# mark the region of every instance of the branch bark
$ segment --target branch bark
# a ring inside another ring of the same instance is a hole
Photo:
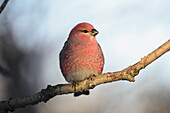
[[[0,15],[6,6],[9,0],[4,0],[4,1],[1,6],[0,9]]]
[[[21,98],[16,98],[3,101],[0,101],[0,112],[4,112],[13,111],[18,108],[25,107],[29,105],[34,105],[39,103],[40,102],[46,102],[50,99],[57,95],[59,95],[73,93],[76,91],[80,91],[89,89],[93,89],[96,86],[102,84],[120,80],[126,80],[132,82],[136,81],[135,80],[134,77],[139,74],[139,71],[144,68],[162,55],[170,50],[170,40],[168,40],[168,41],[154,51],[149,54],[148,55],[143,57],[140,61],[133,65],[126,68],[121,71],[115,72],[110,72],[95,76],[91,76],[91,77],[83,81],[79,82],[76,86],[77,87],[72,87],[72,84],[59,84],[54,86],[48,85],[46,89],[43,89],[39,92],[30,96],[25,97]]]

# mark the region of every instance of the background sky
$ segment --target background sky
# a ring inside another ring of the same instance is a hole
[[[80,0],[65,1],[55,0],[10,0],[5,9],[0,16],[0,33],[4,32],[4,28],[1,23],[5,20],[10,26],[13,31],[14,40],[17,45],[22,51],[38,53],[42,60],[39,63],[39,70],[33,70],[35,71],[39,71],[39,74],[34,76],[41,76],[41,79],[38,79],[38,88],[34,91],[37,92],[44,88],[49,84],[53,85],[57,84],[66,83],[66,82],[61,73],[59,67],[59,53],[63,46],[72,28],[80,22],[89,22],[100,32],[96,37],[103,51],[105,59],[105,64],[103,72],[112,72],[121,70],[136,63],[144,56],[145,56],[157,48],[169,39],[170,35],[169,29],[170,29],[170,0],[99,0]],[[65,113],[73,112],[76,113],[83,112],[81,113],[89,112],[122,113],[126,112],[129,113],[159,112],[159,109],[167,111],[167,108],[170,107],[170,100],[168,100],[170,89],[170,54],[169,52],[164,55],[149,65],[136,76],[134,84],[127,81],[119,81],[98,86],[92,90],[90,96],[82,96],[75,99],[72,94],[55,97],[45,104],[43,103],[35,106],[39,112],[44,113],[48,112],[52,113],[56,112]],[[33,78],[26,76],[26,79],[32,80]]]

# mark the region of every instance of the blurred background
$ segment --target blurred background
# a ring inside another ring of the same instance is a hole
[[[59,65],[59,53],[63,46],[68,36],[71,29],[77,24],[81,22],[89,22],[100,32],[96,38],[102,48],[105,58],[105,66],[103,72],[112,72],[121,70],[139,61],[144,56],[151,52],[168,40],[170,36],[169,28],[170,30],[170,0],[102,0],[104,1],[94,0],[89,1],[85,0],[74,0],[70,1],[52,0],[10,0],[0,16],[0,100],[4,100],[10,98],[21,97],[33,94],[40,91],[42,88],[46,88],[47,85],[53,85],[67,83],[60,72]],[[15,113],[58,113],[89,113],[126,113],[170,113],[170,53],[168,52],[140,72],[136,79],[135,83],[131,83],[127,81],[119,81],[98,86],[92,90],[90,96],[81,96],[75,99],[72,94],[57,96],[46,103],[41,103],[37,105],[15,110]],[[1,5],[4,0],[0,0]]]

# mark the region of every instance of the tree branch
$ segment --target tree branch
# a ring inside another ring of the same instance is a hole
[[[9,0],[4,0],[4,1],[1,6],[0,9],[0,15],[6,6]]]
[[[134,77],[139,74],[139,71],[144,68],[162,55],[170,50],[170,40],[168,40],[168,41],[151,53],[146,56],[142,57],[140,61],[133,65],[126,68],[121,71],[115,72],[110,72],[95,76],[91,76],[91,77],[83,81],[79,82],[77,86],[74,88],[73,89],[72,84],[60,84],[53,86],[48,85],[46,89],[43,89],[39,92],[33,95],[22,98],[17,98],[11,99],[4,101],[0,101],[0,112],[3,111],[13,111],[18,108],[25,107],[29,105],[34,105],[39,103],[40,102],[46,102],[50,99],[57,95],[67,94],[72,93],[76,91],[80,91],[89,89],[93,89],[97,85],[111,82],[121,80],[127,80],[131,82],[133,82],[135,81]]]

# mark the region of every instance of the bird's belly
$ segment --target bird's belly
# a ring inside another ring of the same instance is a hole
[[[85,47],[82,45],[78,47],[75,47],[67,51],[64,56],[60,65],[61,67],[62,72],[65,78],[68,82],[79,81],[81,81],[87,78],[91,75],[95,74],[96,75],[101,74],[103,67],[103,63],[104,63],[103,59],[102,52],[98,50],[98,49],[94,44],[93,46],[92,44]]]
[[[87,78],[91,75],[96,74],[94,75],[99,74],[100,74],[99,72],[101,69],[100,61],[101,63],[100,59],[99,61],[96,55],[90,55],[89,54],[82,56],[83,55],[79,55],[79,56],[74,58],[71,60],[70,60],[71,62],[67,65],[70,65],[66,67],[70,67],[68,71],[67,69],[68,74],[67,72],[67,76],[65,76],[65,77],[68,82],[77,81],[81,81]]]
[[[80,81],[84,80],[90,76],[90,75],[94,74],[94,72],[87,70],[78,70],[80,71],[71,72],[70,75],[66,76],[65,77],[65,78],[67,81],[72,83],[74,81]]]

